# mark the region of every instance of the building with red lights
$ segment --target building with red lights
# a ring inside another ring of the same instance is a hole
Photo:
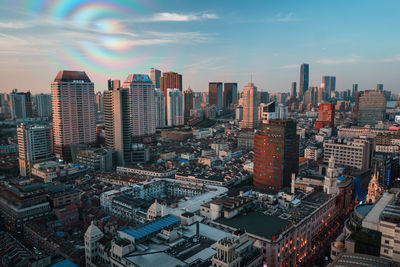
[[[257,132],[254,137],[254,170],[253,185],[258,188],[277,190],[290,186],[291,178],[292,173],[298,174],[299,156],[299,137],[296,133],[296,123],[292,120],[269,120],[268,123],[261,123]]]
[[[319,130],[319,129],[327,127],[329,128],[333,128],[334,126],[335,112],[335,105],[332,103],[321,103],[319,106],[318,120],[315,123],[315,128]]]

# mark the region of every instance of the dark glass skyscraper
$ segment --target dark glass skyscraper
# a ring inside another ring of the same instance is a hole
[[[209,85],[209,105],[215,105],[219,108],[221,108],[223,104],[223,95],[222,82],[210,82]]]
[[[292,173],[298,174],[299,141],[299,137],[296,133],[296,123],[292,120],[269,120],[268,123],[261,123],[257,132],[254,137],[254,174],[253,185],[259,188],[277,190],[290,186],[291,178]]]
[[[224,107],[228,108],[231,104],[236,104],[237,102],[238,95],[237,94],[237,83],[224,83],[224,87],[223,96]]]
[[[305,93],[308,89],[309,85],[309,64],[303,64],[301,65],[300,78],[300,86],[299,91],[300,99],[302,99]]]
[[[297,86],[296,82],[292,82],[291,87],[291,93],[290,97],[292,98],[296,98],[297,96],[297,91],[296,84]]]

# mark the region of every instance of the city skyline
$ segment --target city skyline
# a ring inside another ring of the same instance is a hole
[[[359,83],[360,90],[375,88],[376,84],[383,83],[385,89],[399,92],[395,72],[400,63],[398,48],[399,38],[389,33],[396,31],[396,11],[400,5],[395,1],[388,1],[384,4],[365,0],[361,6],[358,2],[336,1],[332,3],[320,3],[316,1],[301,3],[290,1],[284,3],[268,2],[237,3],[233,5],[228,1],[221,1],[211,7],[210,2],[194,2],[170,1],[166,4],[159,1],[84,1],[10,1],[0,8],[0,58],[3,63],[0,76],[2,91],[10,92],[14,88],[24,91],[30,90],[33,94],[50,92],[50,82],[59,70],[74,70],[85,71],[93,80],[96,91],[107,90],[107,79],[122,79],[130,73],[148,73],[149,68],[153,67],[164,72],[176,72],[182,74],[184,91],[190,86],[196,91],[207,91],[209,81],[222,81],[237,82],[240,90],[251,80],[261,90],[273,92],[290,91],[291,81],[299,83],[300,65],[307,62],[310,66],[310,86],[320,86],[322,76],[337,76],[337,91],[351,88],[352,83]],[[23,72],[25,79],[17,79]],[[370,20],[372,16],[380,19]],[[41,67],[37,68],[38,61]]]

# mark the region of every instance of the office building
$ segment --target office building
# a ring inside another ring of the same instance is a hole
[[[52,115],[52,108],[51,95],[49,94],[39,94],[35,96],[35,98],[37,114],[40,117],[51,117]]]
[[[335,112],[335,105],[332,103],[320,103],[319,106],[318,115],[318,119],[315,123],[315,128],[319,130],[319,129],[327,127],[329,128],[333,128],[334,126]]]
[[[296,84],[297,86],[296,82],[292,82],[291,87],[291,92],[290,97],[293,98],[297,98],[297,91]]]
[[[361,126],[369,125],[374,126],[377,122],[385,120],[386,106],[386,98],[382,91],[376,90],[368,90],[363,92],[359,92],[356,98],[356,102],[355,106],[357,115],[358,123]]]
[[[299,99],[302,100],[305,93],[308,89],[309,85],[309,64],[303,64],[301,65],[300,76],[300,80],[299,95]]]
[[[209,95],[208,93],[209,99],[209,106],[214,105],[218,108],[222,108],[223,106],[223,87],[222,82],[210,82],[209,85]]]
[[[150,68],[149,73],[150,78],[155,88],[160,88],[161,71],[157,69],[153,68]]]
[[[193,108],[194,92],[190,89],[183,91],[183,95],[184,117],[184,122],[186,123],[190,117],[190,110],[194,109]]]
[[[132,131],[130,109],[131,99],[129,93],[129,89],[121,88],[119,80],[115,80],[113,81],[109,80],[109,86],[108,90],[104,92],[104,117],[105,133],[106,147],[112,149],[116,152],[116,161],[118,165],[124,165],[131,162],[131,141]]]
[[[325,100],[331,97],[335,97],[336,81],[336,77],[334,76],[323,76],[322,79],[321,87],[322,87],[325,95],[326,96],[322,98]]]
[[[270,96],[268,92],[262,91],[260,92],[259,93],[259,103],[263,103],[266,104],[270,102]]]
[[[328,163],[330,158],[333,156],[337,164],[360,170],[366,170],[370,168],[371,164],[372,147],[372,143],[369,139],[365,138],[358,138],[353,140],[336,139],[332,139],[325,141],[323,145],[324,149],[324,163]]]
[[[29,91],[25,93],[21,92],[19,92],[15,89],[11,94],[11,113],[12,119],[16,120],[17,119],[29,118],[33,117],[32,110],[32,103],[31,94]]]
[[[223,98],[224,106],[225,108],[229,108],[231,105],[239,103],[238,102],[238,98],[237,83],[224,83]]]
[[[242,105],[243,107],[243,119],[240,123],[240,128],[245,129],[253,129],[257,128],[258,124],[258,108],[257,87],[252,83],[248,83],[243,89]]]
[[[259,112],[258,117],[260,122],[266,123],[268,121],[272,119],[277,119],[277,111],[276,113],[277,106],[275,101],[273,101],[267,104],[261,103],[259,106]]]
[[[162,91],[158,88],[156,88],[155,91],[155,118],[156,128],[162,128],[166,126],[165,119],[165,103],[164,92]]]
[[[358,84],[353,84],[352,87],[352,95],[350,96],[354,97],[355,97],[355,96],[358,92],[358,86],[359,88]]]
[[[96,142],[95,112],[94,103],[95,102],[94,91],[94,85],[84,71],[60,71],[57,75],[55,79],[51,84],[52,100],[54,152],[57,157],[70,158],[70,145],[77,144],[88,144]]]
[[[376,89],[376,90],[383,91],[383,89],[384,85],[382,84],[377,84]]]
[[[104,105],[104,97],[102,93],[103,92],[97,92],[95,96],[95,110],[96,112],[103,113]]]
[[[266,189],[279,190],[290,185],[292,173],[297,174],[298,170],[299,156],[299,137],[296,133],[296,123],[292,120],[269,120],[268,123],[261,123],[254,137],[254,172],[253,185],[256,187]]]
[[[167,90],[170,88],[174,88],[179,89],[181,92],[183,87],[182,80],[182,75],[174,72],[164,72],[161,77],[160,80],[160,88],[163,92],[164,93],[165,113],[165,119],[167,122],[167,112],[168,106],[167,101]]]
[[[184,119],[183,121],[184,116],[183,111],[183,96],[182,92],[178,89],[168,89],[167,94],[167,103],[168,107],[167,114],[167,125],[171,127],[172,126],[179,126],[184,124]]]
[[[52,157],[51,150],[51,145],[50,130],[48,126],[34,125],[21,124],[17,127],[18,145],[18,153],[20,172],[20,176],[30,176],[33,164],[44,161],[48,160]]]
[[[103,171],[107,172],[112,171],[113,168],[112,149],[96,148],[94,149],[90,149],[80,150],[76,157],[77,159],[77,163],[88,166],[89,169],[93,171]]]
[[[130,74],[126,79],[122,87],[129,90],[130,104],[130,115],[131,119],[132,135],[137,137],[149,135],[153,135],[155,132],[155,107],[154,86],[149,76],[145,74]]]

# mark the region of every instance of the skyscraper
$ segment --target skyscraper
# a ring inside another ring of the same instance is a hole
[[[330,97],[334,97],[335,95],[335,91],[336,77],[334,76],[322,76],[322,79],[321,86],[324,90],[325,97],[324,95],[323,99],[325,100]]]
[[[361,126],[369,125],[371,126],[375,125],[379,121],[384,121],[386,112],[386,98],[383,91],[377,90],[367,90],[363,92],[359,92],[356,98],[355,108],[357,113],[358,124]]]
[[[166,126],[165,119],[165,100],[163,91],[162,91],[158,88],[156,88],[155,91],[155,116],[156,128],[162,128]]]
[[[51,95],[49,94],[39,94],[35,96],[37,112],[39,117],[51,117],[52,113]]]
[[[223,99],[225,108],[229,108],[231,104],[237,104],[238,93],[237,90],[237,83],[224,83]]]
[[[217,108],[222,108],[223,104],[223,95],[222,82],[210,82],[209,85],[209,104],[210,106],[213,105],[217,106]]]
[[[242,106],[243,104],[243,120],[239,123],[240,128],[247,129],[253,129],[257,128],[258,124],[258,100],[257,87],[252,83],[248,83],[243,89]]]
[[[270,98],[269,93],[265,91],[262,91],[258,93],[259,95],[259,103],[269,104],[268,103],[270,102]]]
[[[300,81],[299,96],[300,100],[302,100],[305,93],[308,89],[309,85],[309,64],[303,64],[301,65],[300,76]]]
[[[119,80],[115,80],[113,81],[109,80],[109,87],[107,91],[104,91],[104,118],[106,146],[116,152],[117,162],[118,165],[124,165],[131,162],[131,139],[132,131],[130,113],[130,106],[129,89],[121,88]]]
[[[167,92],[167,100],[168,104],[167,117],[168,126],[177,126],[182,125],[184,124],[183,103],[183,96],[182,92],[178,89],[168,89]]]
[[[299,141],[299,137],[296,133],[296,123],[292,120],[269,120],[268,123],[261,123],[257,132],[254,137],[254,172],[253,185],[258,188],[277,190],[290,186],[291,178],[292,173],[298,174]]]
[[[183,86],[182,81],[182,75],[174,72],[164,72],[161,77],[160,80],[160,88],[163,92],[164,93],[165,111],[165,116],[167,116],[168,103],[167,98],[167,91],[169,88],[182,90]],[[167,120],[167,117],[165,117],[165,120]]]
[[[29,91],[25,93],[23,92],[19,92],[15,89],[11,94],[11,111],[12,119],[14,119],[29,118],[33,116],[32,111],[32,103],[31,94]]]
[[[297,98],[297,95],[296,82],[292,82],[291,87],[291,95],[290,93],[291,98]]]
[[[383,89],[384,85],[382,84],[377,84],[376,90],[383,91]]]
[[[96,100],[95,105],[96,109],[95,110],[96,112],[103,113],[104,111],[103,112],[104,101],[104,97],[102,93],[103,92],[97,92],[95,96],[95,102]]]
[[[352,87],[352,97],[355,97],[356,93],[357,95],[358,89],[358,84],[353,84]]]
[[[186,122],[190,117],[190,110],[193,109],[193,103],[194,95],[192,90],[190,89],[183,91],[183,96],[184,114],[184,120],[185,124]]]
[[[149,73],[150,78],[155,88],[160,88],[160,84],[161,72],[160,70],[154,68],[150,68]]]
[[[51,149],[51,145],[50,130],[48,126],[36,125],[28,125],[22,123],[17,127],[18,145],[18,153],[20,172],[20,176],[30,176],[33,164],[48,160],[52,158]]]
[[[155,107],[154,86],[150,78],[147,74],[130,74],[126,79],[122,87],[129,89],[130,103],[130,111],[132,130],[132,135],[137,137],[142,136],[151,135],[155,133]]]
[[[53,125],[54,141],[54,152],[57,157],[70,158],[70,145],[77,144],[87,144],[96,142],[96,137],[94,100],[94,85],[84,71],[64,71],[59,72],[54,80],[51,84],[52,100]]]

